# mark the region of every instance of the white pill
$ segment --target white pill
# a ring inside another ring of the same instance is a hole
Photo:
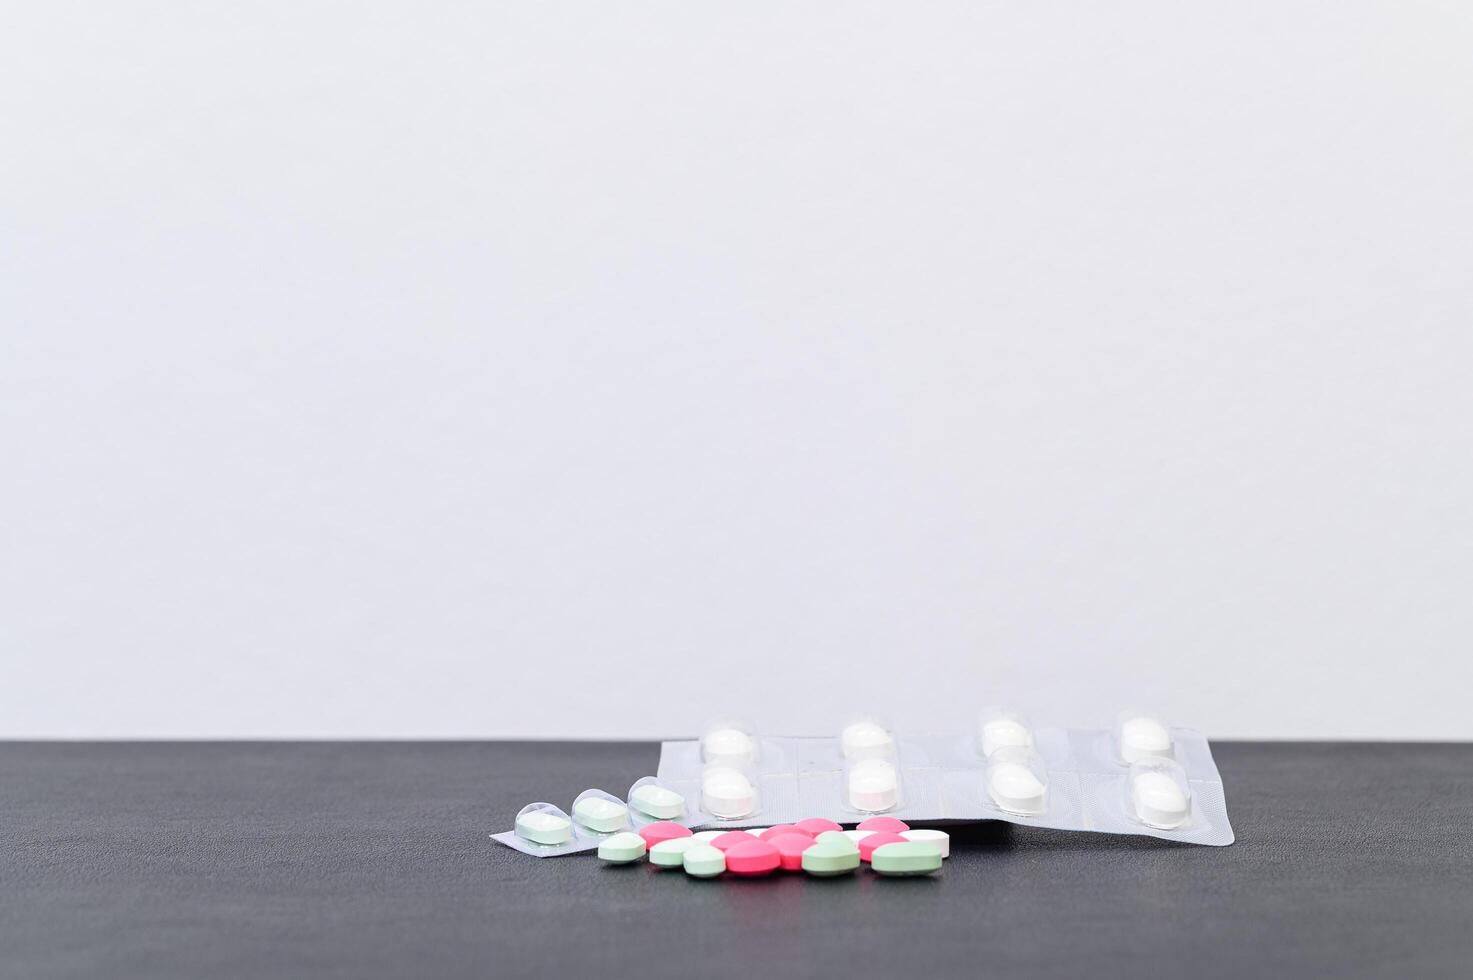
[[[847,758],[894,750],[894,738],[890,731],[878,723],[867,721],[861,721],[850,724],[843,729],[840,736],[841,752]]]
[[[629,802],[642,813],[661,820],[668,820],[678,818],[684,814],[684,797],[672,790],[655,784],[646,784],[636,788],[630,796]]]
[[[1190,797],[1167,772],[1148,770],[1132,773],[1131,782],[1132,801],[1137,815],[1144,824],[1161,829],[1175,829],[1188,821],[1190,808]]]
[[[721,830],[709,830],[695,833],[692,838],[701,842],[708,842],[728,832]]]
[[[990,757],[997,749],[1008,746],[1017,746],[1025,748],[1032,748],[1034,744],[1033,734],[1025,724],[1013,718],[1001,717],[989,720],[983,726],[981,734],[981,750],[984,757]]]
[[[855,829],[841,832],[857,845],[859,841],[873,833],[875,831],[861,830]]]
[[[1037,815],[1045,810],[1046,784],[1025,764],[1013,762],[1001,762],[990,767],[988,779],[989,792],[995,803],[1003,810],[1022,815]]]
[[[855,763],[849,768],[847,781],[849,801],[852,807],[863,812],[881,812],[892,808],[898,804],[898,777],[894,766],[884,759],[866,759]]]
[[[943,859],[949,857],[949,835],[943,831],[931,829],[913,829],[900,832],[900,836],[908,840],[934,844],[940,849]]]
[[[743,764],[755,761],[757,753],[755,740],[747,732],[731,727],[715,729],[705,734],[701,741],[702,757],[705,761],[719,761]]]
[[[756,806],[756,792],[750,780],[741,772],[733,768],[718,767],[707,770],[703,776],[702,789],[704,809],[718,817],[731,819],[744,817],[752,813]]]
[[[1153,757],[1169,758],[1172,754],[1173,744],[1170,733],[1162,723],[1150,716],[1138,716],[1127,719],[1121,723],[1118,736],[1120,757],[1126,762],[1131,763]]]
[[[516,821],[516,833],[523,838],[543,845],[554,845],[566,842],[572,838],[573,834],[571,821],[567,817],[547,812],[534,811],[521,814]]]

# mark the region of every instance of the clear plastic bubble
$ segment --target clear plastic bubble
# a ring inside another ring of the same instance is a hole
[[[1029,816],[1042,814],[1047,809],[1048,789],[1048,771],[1043,759],[1036,751],[1019,746],[1005,746],[995,750],[987,760],[985,780],[989,796],[1000,809],[1013,814]]]

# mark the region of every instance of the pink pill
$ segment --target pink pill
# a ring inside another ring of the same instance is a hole
[[[789,871],[802,871],[802,852],[815,845],[814,839],[801,831],[791,831],[776,836],[768,841],[779,853],[781,869]]]
[[[754,836],[741,831],[730,831],[711,839],[710,844],[719,850],[725,852],[740,843],[758,840]]]
[[[772,843],[758,839],[749,835],[744,835],[748,840],[734,844],[725,850],[727,871],[737,875],[756,876],[769,874],[781,865],[781,856],[777,847]]]
[[[872,855],[877,848],[886,844],[895,843],[905,843],[906,839],[897,834],[883,831],[875,831],[858,841],[858,845],[861,860],[867,862],[871,861]]]
[[[796,834],[807,836],[811,841],[814,835],[808,831],[796,827],[792,825],[780,824],[772,827],[764,831],[759,837],[763,840],[771,840],[785,834]]]
[[[694,833],[688,828],[670,821],[659,821],[642,826],[637,833],[644,839],[648,848],[652,848],[662,841],[690,836]]]
[[[857,829],[869,831],[898,834],[911,828],[903,821],[893,817],[885,816],[873,816],[857,824]]]
[[[808,818],[798,821],[794,826],[798,829],[808,832],[816,838],[818,834],[827,831],[842,831],[841,825],[834,821],[824,818]]]

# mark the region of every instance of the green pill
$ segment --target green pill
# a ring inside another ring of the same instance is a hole
[[[941,868],[943,859],[939,847],[930,842],[917,841],[913,842],[906,842],[885,844],[875,849],[870,862],[873,870],[878,873],[891,876],[920,875],[933,873]]]
[[[597,851],[599,859],[612,864],[624,864],[639,860],[646,854],[647,846],[643,838],[636,833],[626,831],[611,835],[600,843]]]
[[[706,878],[718,876],[725,871],[725,854],[720,850],[704,842],[698,842],[685,851],[683,857],[683,866],[686,873],[692,876]]]
[[[835,841],[819,841],[802,852],[802,867],[805,872],[817,876],[831,876],[845,874],[853,871],[861,864],[858,848],[846,839],[842,844]]]
[[[815,838],[815,842],[821,844],[832,844],[836,846],[845,847],[859,854],[858,847],[855,841],[842,831],[823,831]]]
[[[694,847],[701,846],[703,842],[697,840],[693,837],[687,836],[658,842],[649,852],[649,859],[651,864],[664,868],[679,868],[683,866],[686,851]]]

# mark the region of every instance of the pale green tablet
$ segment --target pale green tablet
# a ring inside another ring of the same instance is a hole
[[[547,845],[558,845],[570,841],[573,836],[572,823],[567,817],[555,812],[532,810],[526,810],[516,818],[515,829],[518,836],[538,844]]]
[[[684,798],[674,791],[649,782],[634,789],[629,798],[629,803],[643,813],[661,820],[670,820],[683,816],[685,809]]]
[[[875,849],[870,862],[872,869],[879,874],[894,876],[931,874],[941,868],[943,859],[940,849],[936,844],[926,841],[905,841],[905,842],[885,844]]]
[[[846,838],[842,843],[831,840],[818,842],[802,852],[801,862],[804,871],[815,876],[834,876],[853,872],[860,864],[859,850]],[[836,834],[842,838],[840,832],[825,832]]]
[[[686,873],[696,877],[706,878],[718,876],[725,871],[725,856],[722,851],[704,842],[698,842],[685,851],[683,857],[683,866]]]
[[[816,843],[826,843],[848,848],[859,854],[857,843],[842,831],[823,831],[815,839]]]
[[[645,856],[647,849],[646,841],[636,833],[626,831],[614,834],[603,840],[598,846],[598,857],[603,861],[614,864],[624,864],[636,861]]]
[[[683,866],[685,852],[693,847],[702,846],[703,842],[697,840],[692,836],[662,840],[649,850],[649,859],[651,864],[664,868],[679,868]]]
[[[629,823],[627,806],[619,802],[599,796],[587,795],[574,802],[573,817],[590,830],[601,833],[622,830],[628,827]]]

